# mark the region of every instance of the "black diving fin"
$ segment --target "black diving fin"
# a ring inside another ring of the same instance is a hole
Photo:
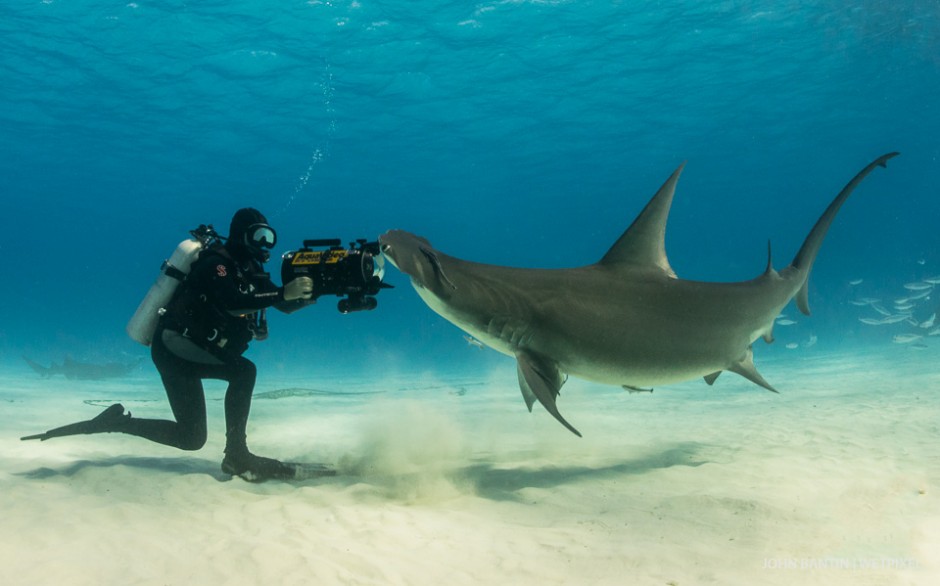
[[[54,438],[76,435],[123,431],[131,417],[130,413],[125,414],[123,405],[118,403],[110,406],[97,416],[89,420],[74,423],[52,429],[43,433],[21,437],[21,441],[38,439],[44,441]]]

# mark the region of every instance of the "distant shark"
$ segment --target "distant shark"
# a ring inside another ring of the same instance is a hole
[[[634,390],[701,377],[711,386],[723,370],[734,372],[769,390],[776,391],[758,372],[752,360],[752,344],[758,337],[772,343],[774,319],[793,297],[801,313],[809,315],[808,278],[822,242],[841,205],[870,172],[899,153],[883,154],[863,169],[842,189],[815,224],[791,264],[778,272],[773,268],[768,244],[768,263],[764,273],[752,280],[732,284],[679,280],[666,258],[664,239],[667,219],[682,164],[668,179],[617,242],[596,264],[570,269],[525,269],[481,264],[454,258],[434,249],[426,239],[397,229],[380,236],[381,251],[397,268],[409,276],[419,295],[431,309],[490,347],[516,358],[519,384],[529,411],[536,400],[572,433],[582,435],[559,414],[555,401],[568,375]]]
[[[52,363],[48,368],[24,356],[23,358],[34,371],[44,378],[56,375],[62,375],[71,380],[102,380],[127,376],[138,367],[142,359],[129,363],[112,362],[101,364],[78,362],[67,355],[62,365]]]

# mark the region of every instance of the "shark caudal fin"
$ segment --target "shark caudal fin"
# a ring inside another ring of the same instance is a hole
[[[800,288],[796,295],[796,305],[805,316],[810,314],[808,302],[808,282],[810,273],[823,240],[838,211],[854,190],[869,173],[877,167],[886,167],[886,162],[900,153],[894,152],[880,156],[855,175],[830,204],[815,224],[789,267],[783,270],[795,270],[801,272],[803,280]]]
[[[43,378],[47,378],[53,375],[61,373],[61,368],[53,363],[52,366],[48,367],[43,366],[25,356],[22,357],[32,369]]]

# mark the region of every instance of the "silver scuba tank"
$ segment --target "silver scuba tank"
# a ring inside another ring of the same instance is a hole
[[[134,340],[146,346],[150,346],[160,318],[179,285],[189,272],[192,264],[198,257],[201,251],[218,237],[211,226],[201,226],[191,232],[193,237],[180,242],[169,259],[165,260],[161,267],[159,275],[141,302],[126,326],[127,333]]]

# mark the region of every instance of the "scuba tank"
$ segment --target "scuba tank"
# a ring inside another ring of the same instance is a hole
[[[159,275],[143,299],[126,327],[127,334],[134,340],[146,346],[150,346],[160,318],[165,311],[165,307],[170,301],[179,285],[189,273],[192,264],[202,251],[220,238],[211,225],[201,225],[190,232],[192,237],[181,242],[168,260],[163,261]]]

